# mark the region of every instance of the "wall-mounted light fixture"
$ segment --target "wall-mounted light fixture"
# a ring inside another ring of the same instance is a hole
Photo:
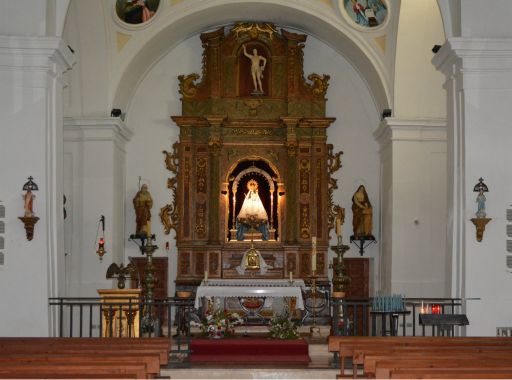
[[[96,251],[99,257],[101,263],[103,257],[107,252],[105,249],[105,216],[103,215],[102,214],[98,222],[98,226],[97,230],[96,239],[98,242],[98,247]],[[98,240],[98,237],[100,227],[101,225],[101,234]]]
[[[33,181],[33,177],[29,176],[27,182],[23,186],[22,190],[27,192],[23,195],[24,203],[24,216],[18,218],[23,222],[25,227],[27,240],[32,241],[34,232],[34,227],[37,222],[40,219],[34,215],[33,206],[35,195],[32,191],[38,191],[38,185]]]

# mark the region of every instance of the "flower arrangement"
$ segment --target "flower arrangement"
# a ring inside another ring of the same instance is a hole
[[[213,312],[208,309],[202,321],[201,328],[203,334],[211,338],[222,338],[230,335],[234,335],[234,327],[243,323],[243,319],[236,313],[230,313],[225,310],[218,310]]]
[[[292,321],[289,315],[286,314],[282,315],[274,315],[269,324],[269,334],[271,338],[276,339],[297,339],[299,336],[298,328],[298,324]]]

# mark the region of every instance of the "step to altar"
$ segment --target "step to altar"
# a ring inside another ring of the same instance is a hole
[[[288,368],[199,368],[194,368],[190,369],[170,369],[161,371],[161,376],[169,376],[173,379],[335,379],[339,373],[339,369],[320,369]]]
[[[281,340],[266,338],[242,337],[231,337],[221,339],[193,338],[190,343],[190,354],[189,359],[190,363],[212,363],[267,364],[276,363],[285,364],[306,365],[310,363],[311,359],[309,355],[309,346],[307,341],[303,339]]]

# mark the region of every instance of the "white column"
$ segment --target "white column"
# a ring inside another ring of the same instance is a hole
[[[67,199],[67,229],[68,267],[71,271],[69,278],[69,295],[75,296],[92,297],[97,296],[97,289],[112,288],[112,282],[105,277],[108,266],[113,262],[127,264],[124,260],[124,247],[128,237],[125,233],[125,144],[131,138],[132,133],[119,118],[65,118],[65,153],[66,167],[64,180]],[[105,240],[107,252],[101,262],[96,252],[95,244],[100,215],[105,215]]]
[[[470,320],[469,335],[495,335],[497,326],[509,326],[512,318],[512,306],[509,288],[512,274],[507,272],[506,257],[505,210],[512,202],[511,149],[512,133],[510,111],[512,96],[512,38],[450,38],[433,59],[434,65],[445,74],[448,104],[448,197],[449,223],[447,244],[452,256],[452,270],[453,276],[451,294],[455,297],[481,298],[478,300],[468,300],[466,311]],[[487,225],[482,242],[477,242],[475,228],[469,219],[475,217],[475,201],[477,193],[473,192],[473,187],[482,176],[490,191],[487,195],[487,217],[494,219]]]
[[[374,135],[381,145],[381,186],[382,222],[380,269],[380,287],[383,292],[404,294],[408,297],[445,297],[445,285],[446,278],[445,267],[446,253],[445,246],[446,234],[446,128],[444,119],[406,119],[388,118],[383,120]]]
[[[63,234],[62,149],[62,74],[74,64],[74,56],[60,38],[38,37],[0,36],[0,130],[2,173],[0,197],[6,209],[6,224],[5,265],[1,268],[0,283],[0,311],[3,321],[0,325],[0,336],[20,335],[43,336],[54,333],[56,320],[48,311],[48,298],[58,296],[62,290],[64,266]],[[32,176],[39,187],[34,204],[35,215],[41,219],[36,225],[33,240],[27,241],[24,227],[18,217],[23,215],[22,188],[28,176]],[[11,326],[21,326],[14,330]]]

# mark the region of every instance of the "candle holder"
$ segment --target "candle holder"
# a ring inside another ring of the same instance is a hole
[[[147,261],[144,270],[145,279],[144,283],[146,288],[146,306],[144,309],[142,321],[142,330],[146,332],[153,332],[155,324],[158,322],[156,318],[153,318],[153,308],[154,296],[153,292],[156,282],[155,275],[155,268],[152,260],[154,251],[159,248],[151,242],[155,240],[155,235],[137,234],[132,234],[129,238],[138,245],[143,255],[146,255]],[[140,239],[140,244],[136,241]]]
[[[332,281],[333,285],[332,298],[341,298],[345,297],[347,287],[350,283],[350,278],[346,274],[346,270],[344,262],[344,255],[351,247],[342,244],[342,239],[338,239],[338,245],[330,247],[336,253],[337,257],[330,266],[331,269],[333,269],[333,279]]]
[[[316,326],[316,303],[318,296],[318,292],[317,285],[316,281],[318,277],[316,273],[316,269],[315,268],[312,272],[311,279],[311,295],[313,302],[313,314],[313,324],[310,328],[310,337],[313,339],[317,339],[321,338],[320,328]]]

